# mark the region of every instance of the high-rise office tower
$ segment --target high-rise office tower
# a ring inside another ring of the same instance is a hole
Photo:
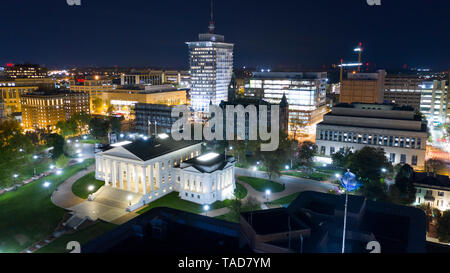
[[[217,105],[222,101],[227,101],[228,87],[232,76],[233,68],[233,44],[224,42],[224,35],[219,35],[214,33],[215,26],[214,25],[213,1],[211,1],[211,21],[209,27],[209,33],[199,34],[199,40],[194,42],[186,42],[189,48],[190,60],[191,88],[191,106],[194,111],[199,112],[208,112],[210,103]]]

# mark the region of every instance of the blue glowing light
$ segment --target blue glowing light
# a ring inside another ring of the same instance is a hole
[[[341,185],[348,191],[353,191],[358,189],[361,185],[361,183],[356,179],[356,175],[352,173],[349,171],[347,171],[340,179]]]

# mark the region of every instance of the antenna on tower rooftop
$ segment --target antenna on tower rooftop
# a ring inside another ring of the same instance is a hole
[[[210,21],[209,30],[210,34],[214,34],[214,28],[215,30],[214,21],[214,0],[211,0],[211,11],[210,15],[211,19]]]

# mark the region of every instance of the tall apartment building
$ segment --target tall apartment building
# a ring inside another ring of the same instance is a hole
[[[339,102],[344,103],[351,103],[355,102],[366,103],[383,103],[384,87],[384,83],[386,75],[386,71],[382,70],[378,70],[377,73],[348,73],[347,79],[343,80],[341,85],[340,92]]]
[[[112,78],[107,77],[95,76],[93,77],[74,79],[69,80],[69,89],[74,92],[81,92],[88,93],[90,98],[90,111],[95,112],[93,101],[96,99],[102,99],[102,95],[104,91],[108,91],[112,90],[116,87],[114,86]]]
[[[323,121],[317,125],[316,141],[320,154],[326,156],[330,156],[335,153],[346,148],[354,150],[358,150],[366,146],[384,149],[386,156],[393,164],[404,163],[410,164],[412,167],[421,169],[424,165],[425,159],[427,135],[426,126],[419,116],[415,115],[414,111],[406,111],[392,105],[376,104],[363,104],[356,103],[352,104],[341,104],[334,106],[331,112],[325,115]]]
[[[422,84],[422,80],[418,77],[414,75],[387,75],[385,79],[384,88],[384,103],[392,103],[396,104],[400,106],[410,106],[419,111],[420,107],[421,96],[422,90],[420,86]]]
[[[35,64],[9,64],[5,67],[4,72],[8,77],[13,78],[47,78],[48,76],[48,69],[39,65]]]
[[[272,104],[279,104],[283,96],[286,95],[289,108],[289,132],[296,132],[305,126],[312,125],[320,121],[327,110],[326,105],[326,86],[327,72],[255,72],[249,82],[245,87],[244,93],[245,97],[262,99]]]
[[[198,41],[192,42],[186,42],[189,48],[189,56],[191,80],[191,106],[194,111],[199,112],[208,112],[210,103],[217,106],[222,101],[227,101],[228,86],[233,72],[233,49],[234,45],[230,43],[225,43],[224,35],[219,35],[214,33],[213,7],[211,7],[211,20],[209,28],[209,33],[203,34],[199,34]]]
[[[420,86],[421,92],[420,111],[424,114],[427,119],[429,126],[438,126],[447,122],[447,118],[450,116],[448,103],[450,102],[448,87],[445,80],[438,81],[437,79],[433,81],[423,81]]]
[[[37,91],[27,94],[21,96],[23,128],[26,130],[47,129],[53,132],[56,128],[56,124],[60,121],[65,121],[71,118],[76,113],[90,113],[89,100],[89,94],[80,92],[71,92],[67,90],[48,90],[44,91]]]

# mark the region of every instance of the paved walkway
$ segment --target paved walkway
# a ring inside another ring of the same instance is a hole
[[[281,192],[272,193],[267,200],[265,193],[257,191],[252,187],[246,183],[239,180],[238,177],[241,176],[257,177],[259,178],[268,179],[267,173],[260,171],[256,171],[240,168],[235,168],[236,180],[246,188],[249,194],[243,200],[245,202],[249,195],[254,197],[261,203],[273,201],[278,199],[298,192],[307,191],[316,191],[325,193],[337,187],[333,183],[319,181],[291,176],[286,175],[282,175],[279,177],[271,180],[285,185],[285,190]]]
[[[62,208],[68,209],[85,201],[85,200],[75,195],[72,191],[72,185],[78,180],[84,176],[94,171],[95,171],[95,163],[86,169],[81,171],[70,177],[57,188],[52,194],[51,201],[56,205]]]

